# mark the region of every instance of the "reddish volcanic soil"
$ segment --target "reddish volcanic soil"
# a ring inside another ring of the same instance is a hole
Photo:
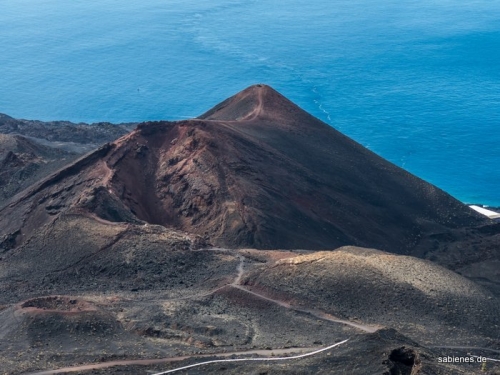
[[[213,355],[226,356],[237,352],[326,346],[349,338],[348,342],[337,350],[289,364],[229,364],[200,368],[198,373],[259,374],[321,373],[378,374],[472,374],[480,372],[479,366],[460,367],[436,362],[445,348],[425,349],[417,341],[433,347],[460,345],[461,351],[472,350],[478,355],[499,349],[498,322],[500,275],[495,267],[499,263],[500,224],[490,221],[437,188],[391,164],[305,112],[268,86],[256,84],[233,96],[196,119],[141,123],[136,129],[34,182],[12,180],[5,185],[13,187],[0,209],[0,373],[18,374],[89,365],[93,374],[129,374],[178,366],[164,359],[182,357],[182,365]],[[96,138],[89,127],[65,123],[51,126],[16,120],[0,115],[0,130],[31,129],[30,137],[46,136],[46,143],[71,142],[68,131],[73,125],[78,139]],[[39,156],[22,151],[32,143],[9,135],[0,139],[6,151],[3,162],[12,171],[19,171]],[[126,131],[103,124],[95,129],[104,138]],[[93,366],[106,361],[124,366]],[[451,270],[459,270],[467,279]]]
[[[0,231],[18,246],[29,238],[34,230],[67,212],[92,212],[106,221],[156,224],[201,236],[214,245],[230,247],[330,249],[343,245],[369,246],[399,253],[409,253],[420,247],[420,253],[432,249],[434,244],[421,239],[453,230],[487,224],[486,220],[447,194],[384,160],[305,112],[268,86],[255,85],[223,102],[199,118],[185,121],[143,123],[133,132],[83,158],[29,189],[1,211],[1,215],[9,215],[13,220],[0,222]]]
[[[41,297],[32,299],[21,303],[19,307],[24,312],[36,313],[39,312],[55,312],[64,314],[79,313],[85,311],[97,311],[97,309],[91,304],[87,302],[69,297],[59,296],[49,296],[45,297]]]

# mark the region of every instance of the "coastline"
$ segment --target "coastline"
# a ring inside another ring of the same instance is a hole
[[[496,221],[500,221],[500,208],[498,207],[491,207],[487,205],[477,204],[467,204],[470,208],[479,213],[491,219]]]

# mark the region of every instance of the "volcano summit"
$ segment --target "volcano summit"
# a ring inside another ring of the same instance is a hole
[[[500,276],[494,269],[499,263],[500,225],[482,216],[443,191],[387,161],[307,113],[268,86],[256,84],[231,97],[196,119],[140,123],[135,130],[73,161],[11,197],[0,209],[0,340],[8,374],[62,367],[77,362],[144,359],[136,365],[160,366],[148,359],[186,356],[185,361],[194,361],[200,349],[204,355],[268,348],[311,347],[351,338],[337,363],[333,357],[305,360],[296,366],[304,373],[334,373],[347,370],[355,356],[371,353],[356,374],[474,373],[477,368],[436,365],[437,352],[422,346],[454,346],[499,351]],[[229,365],[229,373],[243,373],[267,367]],[[295,373],[284,364],[271,368],[271,373]],[[121,371],[138,371],[133,365],[122,363]],[[14,361],[8,355],[14,351],[24,354]],[[217,373],[219,367],[208,367],[204,373]],[[114,373],[110,366],[101,373]]]
[[[31,188],[11,203],[2,213],[16,219],[3,222],[0,228],[5,232],[19,232],[22,239],[31,237],[30,228],[39,228],[60,215],[76,211],[94,214],[107,221],[156,224],[202,236],[213,245],[231,247],[250,247],[264,249],[330,249],[345,245],[369,246],[396,252],[410,252],[425,234],[446,232],[451,229],[473,227],[485,222],[484,218],[442,191],[386,161],[305,112],[268,86],[255,85],[230,98],[196,119],[176,122],[152,122],[140,124],[136,130],[70,165]]]

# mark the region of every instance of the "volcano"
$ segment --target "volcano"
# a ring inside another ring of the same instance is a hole
[[[146,223],[159,225],[197,235],[216,246],[270,249],[286,248],[330,249],[345,245],[366,246],[399,253],[409,253],[428,233],[443,233],[450,229],[476,226],[486,220],[446,193],[385,160],[304,111],[269,86],[254,85],[219,104],[198,118],[174,122],[148,122],[140,124],[134,131],[71,164],[20,194],[1,211],[1,215],[12,219],[0,223],[0,232],[18,245],[29,239],[34,231],[65,213],[90,214],[110,222]]]
[[[388,162],[299,108],[267,85],[254,85],[231,97],[199,117],[183,121],[142,122],[134,130],[72,161],[43,178],[38,175],[18,186],[9,179],[12,190],[0,210],[0,372],[12,374],[46,374],[103,368],[104,373],[141,374],[138,364],[157,371],[176,366],[175,361],[201,361],[203,357],[245,355],[256,349],[264,356],[267,352],[315,349],[346,339],[346,346],[294,364],[233,364],[203,368],[203,373],[292,373],[413,374],[479,373],[471,366],[461,370],[451,364],[438,364],[438,357],[460,350],[486,356],[498,352],[500,293],[499,256],[500,224],[485,218],[443,191]],[[31,160],[64,160],[60,155],[39,146],[41,135],[58,136],[47,145],[73,141],[54,124],[26,140],[38,139],[35,146],[16,136],[3,137],[5,177],[12,171],[22,171]]]

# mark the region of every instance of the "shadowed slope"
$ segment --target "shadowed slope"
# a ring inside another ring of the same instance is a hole
[[[77,153],[69,151],[46,146],[26,137],[19,135],[14,135],[0,134],[0,207],[7,200],[21,190],[73,160],[77,157]]]
[[[227,347],[256,348],[321,345],[348,335],[366,323],[352,324],[327,317],[325,310],[354,321],[359,319],[401,327],[416,338],[428,332],[440,342],[464,334],[483,346],[493,347],[494,342],[485,342],[497,331],[484,332],[485,326],[498,324],[498,317],[490,313],[498,301],[484,289],[430,263],[368,250],[323,252],[298,258],[307,262],[287,263],[286,258],[296,259],[294,251],[237,250],[233,247],[331,249],[346,244],[365,245],[399,253],[452,257],[457,264],[464,264],[465,253],[478,258],[485,254],[479,239],[493,237],[500,229],[445,193],[389,163],[308,114],[269,87],[260,85],[248,88],[197,119],[175,122],[147,122],[127,135],[88,154],[16,195],[0,212],[0,336],[0,371],[45,369],[111,360],[166,357],[227,351]],[[430,354],[389,329],[352,339],[358,351],[351,347],[333,362],[326,357],[304,364],[298,373],[347,372],[362,359],[360,374],[387,371],[406,374],[425,365],[436,366]],[[424,327],[412,325],[415,315],[427,314]],[[400,309],[386,312],[377,296],[392,298],[386,305]],[[95,306],[95,311],[74,311],[66,302],[76,307]],[[88,322],[99,333],[87,335]],[[428,314],[432,304],[447,302]],[[291,267],[297,268],[292,280],[287,279]],[[286,260],[262,266],[263,260]],[[418,270],[429,278],[418,281]],[[16,310],[24,315],[22,320],[15,320]],[[137,369],[132,367],[123,373],[137,374]],[[480,318],[487,324],[475,327]],[[207,241],[225,249],[212,248]],[[449,251],[453,241],[457,251]],[[498,248],[490,247],[492,257]]]
[[[24,189],[40,180],[56,170],[68,164],[79,156],[93,150],[106,142],[114,140],[133,129],[133,124],[123,124],[115,125],[108,123],[87,124],[81,123],[77,124],[65,121],[57,121],[47,122],[15,119],[0,113],[0,206],[4,204],[7,200]]]
[[[348,244],[369,246],[397,252],[408,251],[416,246],[421,236],[484,223],[484,219],[447,194],[386,161],[305,112],[268,86],[258,85],[250,87],[220,104],[197,119],[184,121],[143,123],[136,130],[60,172],[26,193],[1,213],[18,216],[18,220],[0,223],[0,231],[6,235],[20,230],[24,236],[59,213],[76,208],[93,212],[110,221],[147,222],[175,228],[206,237],[215,245],[237,247],[329,249]]]
[[[45,122],[36,120],[15,119],[0,112],[0,133],[6,134],[21,135],[51,142],[66,142],[75,144],[96,146],[113,140],[129,132],[136,125],[132,123],[114,125],[106,122],[93,124],[79,123],[74,123],[67,121],[49,121]]]
[[[353,247],[343,247],[334,251],[320,252],[279,260],[271,265],[252,272],[242,281],[248,289],[286,301],[299,301],[304,306],[312,306],[338,317],[359,320],[365,323],[383,324],[400,330],[414,339],[424,343],[436,345],[435,336],[441,337],[438,344],[465,345],[474,340],[475,336],[489,336],[493,339],[497,338],[499,320],[498,313],[500,306],[499,301],[490,293],[471,281],[455,273],[431,262],[408,256],[401,256],[387,253],[376,250]]]
[[[423,233],[440,232],[452,227],[468,226],[483,220],[463,205],[445,193],[389,163],[305,112],[268,86],[255,85],[228,99],[194,121],[180,122],[173,125],[140,125],[144,145],[151,144],[152,133],[159,151],[152,151],[150,155],[159,155],[155,176],[150,176],[149,185],[160,186],[161,193],[153,207],[140,215],[145,220],[175,226],[202,235],[206,233],[215,244],[231,246],[252,246],[262,248],[327,248],[347,244],[371,245],[386,249],[401,251],[405,248],[413,247]],[[163,218],[156,212],[153,221],[149,216],[161,205]],[[148,205],[135,205],[138,211]]]

